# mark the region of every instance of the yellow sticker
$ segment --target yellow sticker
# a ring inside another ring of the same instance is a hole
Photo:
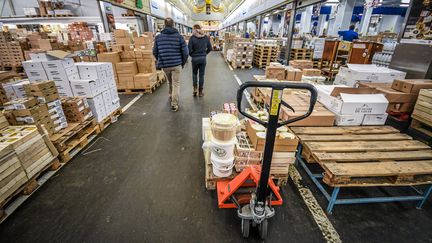
[[[271,105],[270,110],[270,115],[276,115],[278,114],[279,106],[280,102],[281,104],[281,94],[280,90],[273,90]]]

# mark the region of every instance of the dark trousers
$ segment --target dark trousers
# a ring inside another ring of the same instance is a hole
[[[199,74],[199,88],[202,89],[204,85],[204,79],[206,63],[206,57],[204,56],[205,57],[200,57],[192,58],[192,66],[193,86],[198,86],[198,72]]]

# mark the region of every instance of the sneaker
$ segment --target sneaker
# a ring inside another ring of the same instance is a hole
[[[171,107],[171,111],[176,112],[180,109],[178,108],[180,107],[172,105]]]

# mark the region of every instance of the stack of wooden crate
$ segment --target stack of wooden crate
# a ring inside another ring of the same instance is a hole
[[[292,50],[291,48],[290,59],[293,60],[312,60],[313,56],[313,51],[312,49],[300,48],[293,48]]]
[[[413,121],[412,119],[411,128],[416,130],[426,135],[428,138],[429,143],[432,143],[432,89],[421,89],[416,103],[412,115]]]
[[[269,65],[270,65],[271,62],[276,62],[278,57],[279,50],[279,46],[278,45],[270,44],[272,45],[266,44],[256,44],[255,46],[253,62],[256,67],[260,68],[264,68]]]
[[[233,68],[243,68],[241,69],[248,68],[252,68],[252,64],[254,51],[254,47],[253,43],[249,42],[241,41],[236,41],[233,46],[233,57],[231,63]]]

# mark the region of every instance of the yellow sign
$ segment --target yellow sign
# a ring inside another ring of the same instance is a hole
[[[279,106],[281,102],[281,98],[282,92],[279,90],[273,90],[272,98],[271,103],[270,111],[270,115],[276,115],[278,114]]]

